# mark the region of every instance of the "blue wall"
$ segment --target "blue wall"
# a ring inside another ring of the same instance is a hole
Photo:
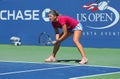
[[[0,43],[3,44],[10,44],[10,42],[9,40],[11,36],[17,36],[21,38],[22,42],[22,44],[27,45],[39,45],[38,40],[38,38],[41,32],[48,32],[51,36],[53,40],[54,38],[54,31],[52,27],[50,22],[48,20],[47,14],[49,9],[53,9],[58,11],[62,14],[70,16],[78,20],[82,23],[84,27],[83,34],[80,40],[84,47],[110,47],[119,48],[120,46],[119,42],[120,40],[120,1],[118,0],[112,1],[114,0],[109,0],[109,2],[106,0],[102,0],[99,2],[106,1],[108,2],[107,8],[104,10],[97,10],[93,12],[90,11],[92,10],[87,10],[84,8],[82,8],[82,6],[90,3],[91,2],[96,2],[93,0],[59,0],[61,1],[55,0],[27,0],[0,0]],[[73,42],[72,41],[72,37],[70,37],[70,38],[63,42],[62,45],[67,46],[74,46]]]

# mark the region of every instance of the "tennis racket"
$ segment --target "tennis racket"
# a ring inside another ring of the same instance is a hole
[[[50,36],[50,35],[47,34],[47,32],[42,32],[39,37],[38,41],[40,45],[47,45],[54,44],[51,42],[53,42]]]

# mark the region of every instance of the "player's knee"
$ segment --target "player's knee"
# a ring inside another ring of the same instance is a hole
[[[60,42],[59,44],[54,44],[54,47],[56,47],[60,46]]]
[[[75,44],[79,43],[79,40],[75,39],[73,39],[73,41]]]

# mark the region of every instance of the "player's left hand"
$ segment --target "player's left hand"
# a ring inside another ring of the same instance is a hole
[[[56,40],[52,42],[55,46],[56,45],[60,44],[60,42]]]

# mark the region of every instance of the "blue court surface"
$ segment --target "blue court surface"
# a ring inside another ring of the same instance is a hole
[[[33,63],[17,62],[0,62],[0,79],[75,79],[84,77],[89,76],[102,75],[107,74],[120,73],[120,68],[114,67],[109,67],[95,66],[79,65],[70,65],[60,64],[50,63],[52,64],[48,63]]]

